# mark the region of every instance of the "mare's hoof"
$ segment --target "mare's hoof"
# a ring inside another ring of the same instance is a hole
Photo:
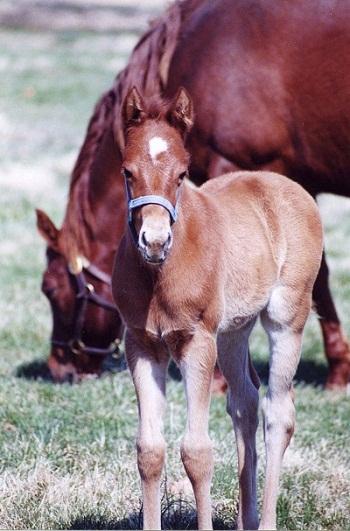
[[[350,363],[346,361],[342,363],[337,363],[335,366],[331,367],[325,386],[325,389],[335,391],[340,390],[344,390],[349,389],[350,385]]]

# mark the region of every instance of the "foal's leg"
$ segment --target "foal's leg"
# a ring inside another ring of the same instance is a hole
[[[270,353],[270,365],[268,390],[263,402],[264,428],[266,455],[266,470],[262,515],[260,529],[276,529],[276,508],[279,485],[280,472],[283,456],[293,434],[295,426],[295,412],[293,387],[292,383],[300,357],[303,330],[311,305],[311,294],[307,294],[296,300],[295,290],[284,287],[278,287],[273,291],[267,308],[262,315],[262,323],[269,337]]]
[[[161,360],[156,361],[151,354],[141,350],[128,332],[125,339],[126,355],[137,395],[139,414],[139,427],[137,441],[138,467],[141,478],[143,497],[143,529],[161,529],[160,496],[160,480],[165,458],[165,451],[166,447],[163,435],[163,414],[165,403],[165,386],[168,358],[164,355]]]
[[[210,494],[213,466],[212,446],[208,432],[208,428],[210,397],[210,390],[216,358],[216,346],[213,336],[204,329],[196,332],[192,339],[181,353],[180,368],[184,382],[187,401],[187,419],[186,430],[181,447],[181,457],[188,476],[192,485],[196,501],[199,529],[212,529],[211,499]]]
[[[350,379],[350,346],[343,332],[332,297],[329,286],[329,272],[324,253],[323,253],[321,265],[313,290],[313,297],[319,318],[324,340],[325,351],[329,365],[329,373],[326,385],[328,389],[346,386]]]
[[[238,529],[256,529],[258,525],[258,519],[256,489],[256,469],[257,461],[255,440],[258,423],[259,379],[252,366],[249,355],[248,342],[249,335],[254,323],[242,329],[228,333],[221,333],[218,337],[218,348],[219,364],[228,383],[227,410],[233,421],[237,446],[239,482],[239,505],[237,523]]]

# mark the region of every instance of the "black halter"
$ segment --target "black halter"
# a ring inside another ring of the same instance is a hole
[[[92,264],[90,264],[82,267],[78,273],[74,273],[68,268],[69,274],[74,277],[77,287],[76,299],[77,303],[77,311],[75,315],[73,337],[69,340],[63,341],[52,338],[50,343],[54,346],[63,348],[77,355],[84,354],[95,356],[104,356],[111,355],[116,358],[120,357],[120,353],[119,349],[120,339],[116,338],[109,347],[105,348],[94,347],[86,345],[82,339],[82,334],[87,306],[89,302],[103,308],[108,311],[117,311],[116,306],[97,294],[93,285],[87,282],[84,272],[85,271],[101,282],[111,286],[111,277]]]

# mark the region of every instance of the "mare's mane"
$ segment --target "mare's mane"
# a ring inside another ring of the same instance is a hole
[[[98,102],[89,123],[85,140],[80,152],[72,173],[67,207],[62,229],[64,233],[65,256],[74,261],[78,254],[89,255],[89,241],[94,240],[95,220],[89,198],[89,184],[92,167],[98,155],[98,151],[106,134],[113,130],[116,147],[121,146],[122,133],[120,116],[122,103],[131,87],[135,86],[146,96],[155,96],[155,102],[162,93],[167,83],[169,66],[178,40],[182,21],[198,6],[200,0],[178,0],[168,8],[166,12],[152,23],[149,29],[136,45],[133,51],[127,66],[117,76],[111,89],[104,94]]]

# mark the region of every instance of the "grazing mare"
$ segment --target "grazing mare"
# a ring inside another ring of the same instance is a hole
[[[258,379],[249,359],[248,338],[259,315],[270,343],[270,366],[269,385],[263,408],[266,451],[266,477],[262,514],[261,529],[276,528],[276,504],[281,461],[294,430],[295,418],[292,381],[299,361],[303,331],[311,306],[313,286],[319,269],[322,253],[322,227],[317,207],[312,197],[293,181],[272,172],[231,172],[198,188],[189,187],[184,178],[188,171],[189,155],[182,140],[193,124],[192,102],[183,88],[169,105],[145,102],[134,87],[125,100],[124,112],[125,147],[123,162],[128,208],[128,225],[117,252],[112,282],[113,295],[126,326],[126,355],[138,398],[139,426],[137,442],[138,464],[143,489],[144,529],[160,529],[160,479],[165,457],[165,443],[162,431],[162,416],[165,400],[166,371],[170,355],[176,360],[182,373],[187,399],[187,425],[181,448],[182,461],[193,487],[198,513],[198,526],[202,529],[212,529],[210,490],[213,467],[212,448],[208,433],[210,386],[217,356],[228,385],[228,411],[233,420],[237,443],[240,492],[238,523],[240,530],[257,528],[255,431],[257,427]]]
[[[124,216],[123,185],[120,173],[122,142],[120,110],[122,101],[131,86],[136,85],[143,94],[173,96],[181,84],[188,90],[197,109],[194,125],[188,137],[188,148],[191,154],[190,178],[199,184],[226,171],[241,169],[260,169],[278,171],[298,182],[314,197],[323,192],[350,196],[350,53],[350,3],[333,0],[298,0],[294,2],[267,0],[185,0],[173,4],[142,38],[132,54],[128,66],[117,78],[111,90],[103,97],[94,114],[73,177],[67,213],[61,231],[59,254],[49,252],[44,285],[55,284],[56,290],[46,290],[52,305],[54,321],[54,337],[72,337],[72,305],[75,301],[76,283],[67,274],[67,263],[75,260],[78,253],[110,275],[114,252],[122,233]],[[328,387],[344,387],[350,379],[350,350],[330,293],[327,263],[323,257],[313,296],[322,329],[326,354],[329,364]],[[90,304],[83,331],[87,342],[107,348],[111,340],[122,335],[114,315]],[[50,360],[55,368],[55,377],[93,369],[84,364],[85,357],[52,346]],[[108,286],[88,277],[98,292],[107,295]],[[45,221],[43,231],[51,249],[52,231]],[[59,263],[59,271],[53,264]]]
[[[105,131],[111,118],[114,101],[113,92],[106,93],[96,107],[94,115],[90,121],[86,138],[73,171],[68,203],[65,218],[61,229],[57,228],[45,212],[37,209],[37,222],[38,230],[47,243],[47,268],[43,275],[42,290],[50,302],[53,319],[53,328],[51,338],[51,351],[47,363],[54,381],[78,381],[87,376],[100,374],[107,356],[118,352],[118,343],[123,334],[123,327],[112,300],[110,275],[116,246],[124,230],[124,209],[116,210],[115,215],[105,216],[105,209],[111,205],[108,201],[121,202],[123,197],[123,189],[118,180],[119,171],[117,154],[108,146],[113,145],[113,135]],[[107,150],[108,154],[102,167],[99,159]]]

